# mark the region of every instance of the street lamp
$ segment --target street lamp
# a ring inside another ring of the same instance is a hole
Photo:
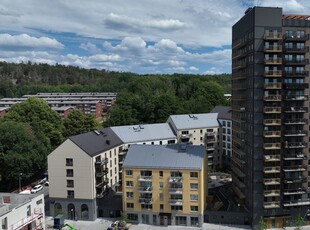
[[[19,192],[21,192],[21,185],[22,173],[19,173]]]

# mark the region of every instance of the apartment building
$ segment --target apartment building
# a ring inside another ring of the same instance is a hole
[[[255,227],[262,216],[267,223],[268,228],[276,228],[288,226],[293,218],[299,214],[307,220],[309,213],[310,198],[309,181],[309,111],[309,49],[310,15],[294,15],[283,14],[281,8],[261,7],[255,7],[247,10],[244,16],[232,27],[232,110],[233,128],[232,143],[233,147],[232,164],[234,189],[241,205],[246,207],[250,215],[251,224]]]
[[[0,119],[4,117],[8,110],[8,108],[1,108],[0,106]]]
[[[194,114],[174,115],[170,115],[167,121],[170,125],[175,133],[176,134],[178,143],[189,143],[195,145],[205,145],[207,153],[208,159],[208,165],[214,169],[220,167],[221,163],[221,155],[219,154],[218,141],[218,134],[219,124],[217,119],[218,113],[206,113],[204,114]]]
[[[35,194],[29,195],[25,195],[10,193],[0,193],[0,220],[1,222],[0,229],[6,230],[7,229],[36,229],[45,230],[45,222],[44,199],[44,194],[39,195]]]
[[[205,198],[207,194],[206,172],[207,162],[205,159],[205,151],[203,146],[190,145],[183,143],[178,145],[132,145],[129,149],[123,165],[123,181],[124,185],[123,192],[123,209],[127,214],[128,218],[132,221],[139,223],[165,226],[170,225],[197,226],[201,226],[203,222],[203,214],[205,207]]]
[[[122,150],[121,147],[123,143],[119,137],[109,128],[98,131],[90,132],[70,137],[62,144],[57,148],[48,156],[49,188],[49,194],[51,202],[51,215],[55,215],[62,212],[67,219],[91,220],[97,219],[99,211],[97,205],[97,200],[103,197],[107,191],[108,187],[114,187],[118,185],[119,177],[119,154]]]
[[[213,113],[218,113],[219,131],[219,155],[220,153],[222,159],[221,162],[221,167],[225,169],[230,169],[231,160],[232,152],[232,119],[231,114],[232,116],[231,106],[217,106],[210,112]]]

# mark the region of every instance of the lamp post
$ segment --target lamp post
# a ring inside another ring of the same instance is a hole
[[[19,173],[19,192],[21,192],[21,185],[22,173]]]

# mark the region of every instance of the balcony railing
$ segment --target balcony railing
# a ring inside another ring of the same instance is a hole
[[[306,193],[306,189],[302,187],[301,188],[295,189],[284,189],[283,192],[284,195],[293,195],[304,194]]]
[[[139,187],[139,189],[138,189],[140,193],[152,193],[152,187],[148,186],[143,186],[145,187]]]
[[[265,155],[264,158],[265,161],[267,162],[280,161],[281,160],[281,156],[279,155]]]
[[[307,147],[307,143],[305,142],[286,142],[284,147],[287,148],[305,148]]]
[[[152,176],[139,176],[138,181],[152,181]]]
[[[291,53],[306,53],[307,51],[307,47],[303,47],[301,48],[294,46],[296,47],[284,47],[285,51]]]
[[[280,196],[280,190],[266,190],[268,191],[264,191],[264,196],[267,197],[271,197]]]
[[[308,71],[284,71],[284,75],[288,77],[303,77],[307,75],[308,75]]]
[[[278,208],[280,208],[280,201],[275,201],[271,202],[264,202],[263,206],[264,206],[265,209]]]
[[[281,119],[264,119],[264,125],[281,125]]]
[[[283,33],[279,32],[277,33],[272,33],[264,34],[264,39],[267,40],[281,40],[283,35],[281,34]]]
[[[264,179],[264,185],[279,185],[280,183],[280,178],[272,178],[268,179]]]
[[[303,199],[305,200],[299,199],[301,200],[284,201],[283,204],[284,207],[301,206],[306,205],[310,205],[310,199]]]
[[[169,203],[170,205],[181,206],[183,205],[183,200],[181,199],[169,199]]]
[[[152,204],[153,201],[152,198],[139,198],[139,203],[142,204]]]
[[[266,65],[278,65],[282,64],[282,59],[280,58],[268,58],[270,59],[265,59],[265,61],[264,61]]]
[[[304,183],[306,181],[306,177],[302,175],[297,176],[291,175],[289,176],[285,176],[284,181],[284,183],[288,184],[299,183]]]
[[[108,159],[107,158],[103,158],[100,162],[100,160],[96,160],[95,163],[95,165],[100,166],[108,163]]]
[[[181,177],[169,177],[168,180],[170,183],[183,183],[183,178]]]
[[[285,119],[284,122],[285,125],[290,125],[303,124],[307,124],[308,122],[308,120],[306,119]]]
[[[264,149],[267,150],[277,149],[281,149],[281,143],[264,143]]]
[[[302,35],[292,34],[284,34],[283,38],[288,41],[306,41],[307,39],[307,38],[306,34]]]
[[[264,173],[268,174],[269,173],[280,173],[281,168],[279,166],[276,166],[272,167],[264,167]]]
[[[265,89],[281,89],[282,87],[282,83],[268,83],[264,85]]]
[[[296,165],[294,166],[284,166],[283,168],[284,172],[292,172],[296,171],[298,172],[302,171],[306,171],[307,167],[304,165]]]
[[[183,188],[169,188],[169,194],[183,194]]]
[[[268,138],[277,137],[281,137],[281,131],[264,131],[264,137]]]
[[[280,45],[270,45],[265,47],[265,52],[281,52],[282,50],[282,46]]]
[[[181,134],[180,138],[182,139],[186,139],[191,137],[193,135],[191,134]]]
[[[284,59],[284,61],[286,64],[293,65],[306,65],[308,61],[306,60],[308,59]]]
[[[287,130],[284,132],[284,136],[305,136],[309,133],[305,130]]]
[[[264,107],[264,113],[281,113],[282,109],[281,111],[281,107]]]
[[[264,99],[266,101],[281,101],[281,95],[268,95],[270,96],[265,96]]]
[[[308,95],[291,95],[283,97],[286,99],[284,100],[291,101],[304,101],[308,100]]]
[[[301,107],[294,106],[290,107],[286,107],[284,108],[284,112],[289,113],[303,113],[308,112],[308,108],[306,107]]]
[[[309,88],[309,84],[307,83],[284,83],[283,86],[284,89],[305,89]]]
[[[298,153],[300,154],[284,154],[284,160],[301,160],[305,158],[305,155],[302,153]]]

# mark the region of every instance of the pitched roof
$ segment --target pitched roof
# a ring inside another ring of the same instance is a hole
[[[174,145],[131,145],[127,153],[123,166],[125,168],[157,168],[180,169],[193,169],[198,170],[202,169],[203,165],[204,157],[204,146],[188,145],[179,145],[172,144]]]
[[[222,119],[231,120],[232,118],[232,111],[231,106],[216,106],[216,108],[215,106],[211,112],[212,113],[218,113],[218,119]]]
[[[206,128],[211,127],[215,127],[219,126],[219,124],[217,120],[217,113],[206,113],[202,114],[194,114],[174,115],[170,115],[169,118],[171,119],[175,126],[177,130],[192,129]]]
[[[123,126],[117,126],[111,127],[111,128],[120,139],[125,143],[134,143],[147,141],[154,140],[175,139],[176,137],[169,124],[167,123],[159,123],[157,124],[133,125]]]
[[[98,154],[123,144],[122,140],[110,129],[112,128],[106,128],[99,131],[97,131],[89,132],[70,137],[69,139],[82,149],[87,154],[92,157],[97,155]]]

